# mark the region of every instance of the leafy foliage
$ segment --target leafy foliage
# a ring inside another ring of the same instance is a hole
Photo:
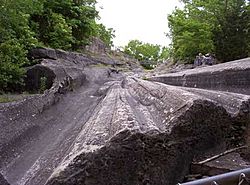
[[[138,40],[131,40],[124,49],[124,52],[129,55],[132,56],[140,61],[142,65],[143,66],[147,69],[152,69],[154,65],[158,64],[157,63],[157,62],[165,60],[169,57],[169,49],[166,47],[161,48],[159,45],[155,45],[148,43],[144,43]]]
[[[50,23],[48,29],[50,29],[50,32],[46,35],[49,42],[50,47],[55,48],[59,48],[64,49],[66,50],[71,48],[72,47],[73,39],[72,32],[72,28],[67,24],[65,20],[61,14],[53,13],[51,14],[51,18],[49,19]]]
[[[108,29],[102,24],[97,24],[97,30],[96,28],[97,32],[96,34],[108,47],[112,47],[113,46],[113,42],[112,40],[115,36],[115,32],[112,28],[108,28]]]
[[[192,62],[197,53],[214,53],[218,59],[224,62],[245,57],[249,54],[249,25],[250,21],[249,16],[249,3],[248,6],[245,0],[210,0],[206,1],[200,0],[181,0],[184,4],[184,10],[177,9],[170,15],[168,16],[170,32],[170,36],[172,39],[173,56],[175,60],[180,60],[186,62]]]
[[[14,40],[10,40],[0,44],[0,86],[0,91],[13,90],[18,91],[23,82],[22,78],[24,77],[24,69],[22,68],[23,64],[27,62],[26,56],[26,52],[23,47],[18,41]]]
[[[96,0],[11,0],[0,0],[0,52],[0,91],[17,90],[13,87],[21,86],[24,75],[24,71],[23,67],[31,65],[30,64],[26,57],[27,51],[33,47],[38,46],[44,46],[69,50],[76,50],[80,47],[88,44],[92,37],[100,37],[108,46],[112,47],[112,39],[114,36],[114,31],[111,29],[107,29],[104,25],[95,23],[98,17],[99,19],[97,10],[95,8]]]
[[[37,39],[34,37],[35,33],[30,30],[29,25],[29,14],[36,9],[31,10],[28,8],[32,3],[33,1],[27,0],[26,4],[20,0],[14,1],[10,1],[0,0],[1,5],[0,8],[0,29],[1,33],[0,38],[0,91],[19,90],[23,82],[22,78],[24,77],[24,69],[21,67],[28,63],[26,56],[27,50],[38,43]]]
[[[223,19],[219,19],[220,23],[220,27],[216,27],[218,28],[214,31],[214,40],[216,50],[215,50],[217,58],[224,61],[228,61],[247,57],[249,52],[248,43],[249,39],[247,37],[249,34],[250,29],[249,31],[250,25],[249,27],[250,20],[249,11],[247,12],[246,8],[244,5],[244,1],[238,1],[237,3],[233,4],[231,9],[227,10]],[[247,26],[248,23],[248,28]]]

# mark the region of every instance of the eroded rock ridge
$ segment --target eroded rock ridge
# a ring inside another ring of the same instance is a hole
[[[193,160],[203,158],[217,152],[222,152],[231,147],[248,144],[248,124],[250,120],[250,97],[246,94],[239,94],[222,91],[207,90],[196,88],[172,86],[184,77],[176,74],[176,79],[172,78],[169,86],[159,82],[168,82],[167,77],[154,77],[152,82],[136,78],[133,74],[117,70],[122,66],[131,67],[131,65],[103,56],[105,62],[100,65],[99,59],[85,55],[43,48],[32,51],[31,57],[41,60],[41,63],[27,70],[29,74],[38,79],[46,73],[51,87],[42,94],[33,96],[15,103],[2,104],[0,112],[0,173],[0,182],[8,183],[12,185],[77,185],[81,184],[92,185],[111,185],[121,184],[125,185],[138,184],[172,185],[182,181],[185,175],[189,174],[189,169]],[[249,84],[239,75],[242,82],[241,89],[247,90]],[[250,68],[250,60],[244,60],[244,70]],[[241,60],[232,63],[233,68],[228,71],[235,71],[237,62],[241,64]],[[219,72],[212,72],[211,78],[215,79]],[[39,84],[39,80],[32,82],[30,77],[28,84]],[[202,87],[202,83],[197,80],[196,87]],[[242,128],[236,133],[234,128]],[[249,73],[243,71],[243,76]],[[237,89],[238,85],[231,88]],[[230,86],[234,82],[226,84]],[[195,76],[195,71],[191,74]]]

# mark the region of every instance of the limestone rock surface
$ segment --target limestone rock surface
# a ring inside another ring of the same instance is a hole
[[[164,74],[159,76],[152,77],[150,80],[156,81],[164,83],[171,85],[188,87],[199,88],[224,91],[246,94],[250,95],[250,58],[245,58],[247,59],[243,59],[235,61],[206,67],[187,70],[175,73]]]
[[[142,80],[129,73],[123,73],[112,70],[106,66],[98,65],[98,61],[79,54],[49,49],[39,48],[33,52],[33,58],[41,60],[41,64],[36,65],[31,71],[37,68],[42,68],[54,75],[52,86],[42,94],[32,96],[20,101],[12,103],[0,104],[0,172],[11,185],[107,185],[114,184],[129,185],[133,184],[172,185],[181,181],[189,172],[189,168],[193,160],[201,158],[214,152],[221,152],[238,142],[245,143],[249,138],[237,139],[233,128],[240,127],[242,135],[246,134],[250,117],[250,97],[246,95],[227,92],[183,87],[167,85],[159,82]]]

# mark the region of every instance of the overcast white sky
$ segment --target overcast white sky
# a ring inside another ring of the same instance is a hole
[[[154,44],[158,44],[163,46],[167,46],[170,42],[170,41],[165,35],[166,32],[168,32],[167,15],[173,11],[176,6],[180,7],[180,2],[177,0],[97,0],[98,2],[97,7],[100,13],[101,18],[100,22],[102,22],[105,26],[113,28],[115,31],[116,39],[115,37],[114,42],[115,46],[123,46],[127,44],[129,40],[136,39],[146,42]],[[102,7],[104,9],[99,9],[98,7]]]

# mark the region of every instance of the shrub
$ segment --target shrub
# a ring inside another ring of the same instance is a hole
[[[21,44],[20,44],[15,40],[10,40],[0,44],[0,91],[20,91],[22,87],[23,83],[23,79],[25,72],[25,70],[21,67],[28,61],[26,57],[26,51]]]

